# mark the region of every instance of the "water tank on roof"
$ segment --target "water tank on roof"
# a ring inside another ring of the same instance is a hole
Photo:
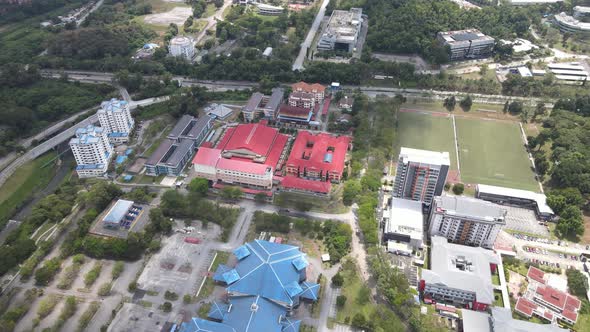
[[[331,163],[333,159],[333,154],[331,153],[326,153],[324,156],[323,162],[324,161],[326,163]]]

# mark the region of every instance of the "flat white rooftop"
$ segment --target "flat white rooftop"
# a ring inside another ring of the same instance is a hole
[[[403,158],[404,163],[407,162],[417,162],[426,164],[439,165],[445,165],[450,166],[450,157],[449,152],[441,152],[417,149],[402,147],[400,150],[400,158]]]
[[[419,201],[415,201],[393,197],[391,206],[390,217],[385,226],[384,232],[387,233],[403,234],[408,235],[412,238],[419,239],[423,239],[423,226],[422,203]]]

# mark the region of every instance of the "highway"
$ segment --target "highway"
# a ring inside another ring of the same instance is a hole
[[[307,55],[308,50],[310,47],[325,15],[326,10],[329,0],[323,0],[323,1],[314,20],[310,29],[304,41],[301,45],[300,51],[292,66],[293,71],[297,70],[301,71],[304,70],[303,64],[305,59]]]
[[[98,118],[95,113],[87,118],[77,123],[29,150],[17,158],[0,172],[0,186],[20,167],[26,163],[36,158],[50,150],[56,146],[68,140],[75,135],[75,131],[79,128],[98,122]],[[130,106],[133,110],[138,106],[146,106],[168,100],[170,97],[158,97],[154,98],[150,98],[138,101],[130,101]],[[59,123],[60,126],[64,124],[65,120]]]

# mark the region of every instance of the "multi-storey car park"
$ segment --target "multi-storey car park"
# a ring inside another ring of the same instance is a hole
[[[444,194],[434,198],[429,220],[429,234],[432,236],[438,235],[446,238],[451,242],[459,244],[474,246],[480,246],[489,249],[493,249],[495,240],[501,229],[506,223],[505,219],[507,211],[499,205],[483,200],[461,196],[453,196]]]
[[[515,206],[534,210],[539,218],[546,220],[552,219],[554,216],[554,212],[547,204],[545,195],[530,191],[501,187],[481,184],[477,184],[475,197],[488,201],[503,205]]]
[[[450,60],[454,61],[487,57],[491,55],[495,45],[495,39],[482,33],[476,29],[465,30],[441,32],[437,33],[437,39],[440,44],[445,47],[448,47],[450,51]]]
[[[445,183],[450,165],[450,158],[448,152],[438,152],[402,147],[399,155],[395,180],[392,195],[395,197],[409,199],[422,202],[426,205],[430,205],[434,196],[441,195],[444,188]]]

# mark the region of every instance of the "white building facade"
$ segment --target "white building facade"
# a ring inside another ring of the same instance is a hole
[[[188,60],[192,60],[195,55],[195,50],[194,41],[192,38],[183,36],[178,36],[170,39],[169,50],[170,54],[175,57],[182,57]]]
[[[440,236],[444,237],[451,242],[471,246],[477,246],[489,249],[493,249],[495,240],[501,229],[506,223],[505,218],[507,211],[499,205],[478,199],[460,196],[443,195],[434,198],[429,220],[429,230],[430,236]]]
[[[76,132],[76,137],[71,139],[69,144],[77,164],[76,170],[79,177],[84,178],[104,176],[108,170],[108,166],[114,155],[112,146],[104,129],[100,127],[90,125],[83,128],[79,128]]]
[[[134,121],[131,115],[128,103],[126,101],[113,98],[111,100],[102,102],[101,107],[97,112],[97,114],[100,125],[106,133],[111,143],[115,144],[119,144],[127,142],[134,127]]]
[[[422,201],[425,205],[430,205],[434,196],[442,194],[450,165],[450,158],[448,152],[438,152],[414,149],[402,147],[398,159],[396,176],[392,193],[393,197]]]

